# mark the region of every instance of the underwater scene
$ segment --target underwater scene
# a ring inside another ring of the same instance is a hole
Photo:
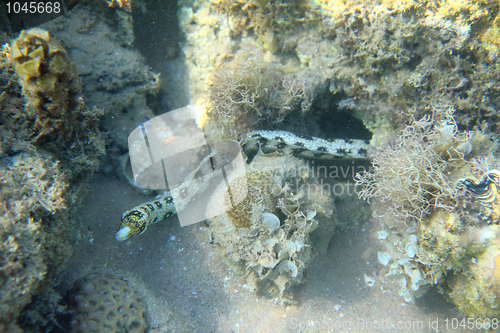
[[[0,11],[0,332],[96,333],[103,332],[492,332],[500,330],[500,0],[479,0],[52,0],[22,1],[3,0]]]

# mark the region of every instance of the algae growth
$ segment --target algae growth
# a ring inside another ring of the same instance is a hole
[[[138,126],[176,105],[190,103],[199,107],[198,121],[210,142],[235,141],[243,147],[251,130],[279,130],[309,137],[371,140],[370,163],[356,178],[362,198],[369,199],[381,251],[363,253],[383,266],[373,268],[375,275],[366,279],[371,286],[388,285],[385,275],[396,277],[398,297],[411,304],[435,285],[463,315],[498,317],[499,270],[498,187],[495,170],[499,169],[498,144],[500,97],[498,54],[499,1],[340,1],[318,0],[284,1],[215,1],[185,0],[160,2],[137,0],[86,2],[56,22],[15,35],[2,34],[2,52],[0,56],[1,118],[0,166],[2,174],[2,221],[0,251],[5,255],[2,263],[1,324],[3,329],[58,327],[63,302],[54,301],[48,318],[35,302],[62,297],[51,288],[76,240],[90,239],[90,232],[77,223],[76,210],[92,174],[99,169],[109,178],[126,157],[128,134]],[[355,240],[368,238],[356,226],[367,218],[367,204],[341,195],[303,196],[299,189],[305,184],[352,185],[351,173],[344,179],[321,179],[300,174],[285,176],[275,173],[280,168],[301,168],[313,160],[289,156],[293,149],[282,149],[276,154],[260,152],[248,158],[249,197],[241,204],[202,225],[205,240],[220,254],[219,259],[244,277],[233,277],[253,293],[265,296],[291,308],[301,306],[300,292],[316,279],[307,274],[317,250],[322,261],[326,252],[335,263],[342,259],[327,249],[333,234],[342,227],[349,231],[341,236]],[[174,29],[150,35],[171,45],[169,52],[146,59],[167,58],[167,63],[147,63],[141,54],[164,51],[156,42],[141,50],[136,38],[149,16],[160,22],[166,2],[182,35],[169,39]],[[118,252],[131,253],[128,247],[141,239],[120,245]],[[206,269],[222,274],[226,269],[214,264]],[[338,162],[323,162],[327,167],[342,165]],[[166,222],[155,230],[170,230]],[[295,143],[279,142],[278,149]]]

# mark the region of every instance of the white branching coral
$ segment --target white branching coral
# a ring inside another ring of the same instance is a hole
[[[470,281],[471,272],[475,272],[477,265],[473,264],[490,245],[490,240],[498,237],[498,225],[493,226],[481,218],[471,202],[463,195],[464,179],[473,179],[470,183],[475,186],[477,178],[485,174],[485,162],[496,146],[491,137],[483,130],[460,132],[454,120],[451,116],[440,122],[434,121],[428,117],[412,122],[404,128],[400,136],[385,146],[377,148],[372,152],[373,170],[356,176],[357,185],[364,187],[359,194],[364,199],[376,198],[383,207],[391,213],[383,216],[383,229],[377,235],[386,248],[385,252],[379,252],[378,257],[380,263],[387,267],[387,275],[395,277],[401,288],[399,293],[407,303],[424,293],[428,286],[443,282],[452,283],[455,278],[465,285],[464,281]],[[464,292],[454,289],[451,293],[460,309],[470,311],[461,302]],[[394,223],[393,219],[405,223]],[[486,290],[490,287],[485,286],[480,290]]]
[[[373,168],[371,172],[356,175],[356,185],[364,187],[359,194],[361,198],[368,200],[376,197],[386,204],[388,208],[398,220],[406,221],[412,218],[420,220],[431,213],[434,208],[443,208],[450,211],[457,205],[457,180],[453,179],[456,171],[471,163],[463,158],[472,151],[471,133],[462,133],[457,131],[457,127],[452,117],[438,124],[434,124],[428,116],[420,120],[414,121],[403,129],[401,136],[384,146],[374,149],[372,156]]]

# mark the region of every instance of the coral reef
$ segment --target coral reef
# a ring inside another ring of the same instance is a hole
[[[237,52],[233,61],[224,66],[220,70],[216,71],[211,79],[207,93],[206,115],[208,119],[204,127],[210,141],[230,140],[241,141],[249,130],[255,129],[263,125],[275,125],[283,121],[287,114],[297,110],[305,113],[309,110],[312,98],[312,90],[305,79],[301,81],[295,78],[287,76],[275,66],[264,61],[262,50],[253,48],[248,45]]]
[[[108,331],[141,332],[147,332],[149,328],[150,318],[146,303],[143,297],[138,292],[131,289],[126,280],[109,273],[104,274],[94,273],[86,276],[76,281],[73,287],[68,293],[69,305],[73,310],[73,316],[71,324],[72,328],[72,332],[77,333],[83,332],[87,333]]]
[[[495,111],[499,104],[498,95],[499,85],[495,79],[498,68],[497,62],[489,58],[483,44],[471,36],[485,30],[498,11],[498,2],[452,1],[432,1],[425,6],[417,1],[389,1],[354,2],[316,1],[323,19],[322,33],[313,34],[314,38],[310,38],[309,34],[299,37],[296,49],[302,64],[313,70],[324,69],[321,73],[322,77],[330,80],[330,92],[345,100],[338,106],[355,114],[374,134],[373,144],[382,144],[407,122],[408,116],[412,115],[417,119],[430,114],[437,120],[442,120],[454,112],[455,119],[460,126],[472,126],[484,120],[483,116],[495,124],[499,119]]]
[[[152,119],[155,115],[152,109],[148,106],[148,98],[158,93],[160,85],[160,77],[147,66],[143,57],[135,50],[122,46],[131,42],[133,37],[130,14],[120,10],[109,9],[105,3],[93,2],[88,6],[83,6],[75,8],[65,16],[43,25],[50,33],[62,43],[75,66],[76,73],[80,76],[85,102],[90,108],[96,107],[106,111],[106,116],[102,120],[102,125],[111,140],[109,151],[110,158],[116,158],[127,151],[127,141],[129,133],[146,119]]]
[[[495,257],[497,199],[486,203],[469,191],[462,179],[472,179],[470,184],[479,186],[492,169],[498,168],[498,160],[491,154],[497,148],[491,134],[498,132],[500,116],[498,47],[499,1],[395,1],[391,0],[357,1],[316,0],[305,2],[290,2],[290,9],[282,13],[293,17],[289,22],[301,22],[301,29],[289,29],[279,24],[279,15],[271,15],[268,21],[260,19],[259,11],[267,5],[263,2],[215,1],[210,3],[194,0],[179,1],[179,19],[187,40],[184,49],[188,66],[193,76],[190,81],[193,104],[206,104],[208,119],[206,131],[215,138],[239,140],[246,131],[262,127],[279,127],[284,122],[301,124],[307,134],[322,137],[313,127],[305,126],[300,115],[283,107],[282,100],[268,107],[276,95],[264,95],[260,86],[245,83],[254,81],[243,61],[238,67],[241,45],[262,45],[264,50],[262,60],[251,59],[250,64],[262,78],[261,68],[276,69],[281,76],[292,74],[300,80],[314,77],[316,84],[308,109],[302,110],[306,118],[316,120],[342,112],[358,119],[373,133],[371,146],[382,146],[373,153],[374,170],[357,179],[367,187],[361,194],[366,198],[374,198],[374,207],[388,213],[385,222],[387,226],[378,236],[388,249],[378,257],[401,282],[401,294],[408,301],[421,294],[426,286],[439,284],[460,310],[477,316],[485,307],[495,309],[490,301],[480,305],[477,297],[466,294],[486,295],[496,277],[485,269]],[[213,69],[227,67],[231,71],[219,72],[210,80]],[[464,305],[466,299],[474,299],[475,305]],[[217,75],[221,76],[228,85],[220,84]],[[269,36],[260,28],[265,26],[269,28]],[[318,88],[325,89],[323,94],[315,94]],[[264,91],[277,85],[263,85]],[[281,6],[281,1],[268,6]],[[211,124],[216,119],[222,126]]]
[[[331,218],[333,205],[328,192],[323,190],[314,178],[308,178],[308,166],[302,161],[294,157],[265,155],[260,154],[255,157],[247,170],[247,178],[248,194],[240,204],[234,206],[222,214],[209,220],[210,242],[217,247],[229,267],[237,273],[246,277],[247,287],[260,294],[270,297],[277,297],[281,303],[294,303],[286,294],[287,288],[305,281],[303,274],[314,253],[310,239],[311,233],[321,224],[335,225],[335,220]],[[214,193],[214,198],[224,194],[229,205],[243,184],[240,178],[233,179],[229,176],[233,198],[225,194],[225,186],[218,188]]]
[[[49,37],[48,31],[37,28],[26,31],[22,31],[20,35],[11,46],[10,57],[22,86],[27,105],[25,109],[27,113],[27,118],[35,123],[31,127],[32,135],[38,138],[58,130],[68,134],[73,126],[77,112],[71,112],[77,109],[79,91],[80,86],[67,54],[58,42]]]
[[[492,42],[486,41],[486,36],[494,35],[494,28],[497,24],[498,2],[452,1],[431,1],[425,7],[418,1],[318,1],[301,2],[298,12],[291,9],[287,13],[291,20],[302,21],[301,29],[288,29],[276,26],[275,36],[279,36],[279,46],[266,49],[264,61],[277,67],[283,73],[292,74],[300,80],[313,77],[322,85],[326,85],[328,93],[311,101],[314,106],[310,111],[333,115],[342,112],[360,119],[373,134],[372,145],[384,144],[407,123],[409,116],[419,119],[429,114],[438,122],[453,114],[458,126],[471,129],[486,119],[491,125],[491,130],[496,130],[499,118],[496,110],[500,109],[498,74],[498,63],[490,52]],[[248,34],[238,37],[241,31],[254,29],[250,19],[260,8],[256,1],[245,7],[239,1],[219,1],[210,3],[192,0],[179,2],[179,20],[188,41],[183,48],[191,74],[190,83],[192,104],[205,103],[204,92],[211,84],[209,78],[214,69],[232,61],[242,44],[259,45],[259,34]],[[299,2],[291,2],[291,8]]]
[[[99,166],[98,156],[104,154],[104,137],[98,127],[98,119],[103,113],[99,109],[87,109],[82,99],[80,82],[70,62],[66,52],[45,30],[36,29],[22,32],[12,45],[4,44],[0,56],[0,84],[2,91],[0,98],[0,163],[2,211],[0,218],[0,251],[2,259],[0,263],[0,331],[16,330],[16,321],[24,308],[34,299],[45,292],[48,284],[54,279],[71,252],[72,244],[75,240],[77,224],[74,211],[85,190],[86,182]],[[45,328],[58,326],[54,320],[48,319]]]
[[[236,1],[218,0],[211,3],[220,14],[225,14],[226,18],[234,36],[243,35],[254,34],[258,44],[274,53],[282,49],[287,37],[293,33],[293,31],[303,27],[301,23],[308,21],[307,9],[310,7],[307,0],[277,1],[255,0],[246,1],[242,0]]]
[[[375,149],[372,154],[373,170],[364,174],[357,174],[357,185],[364,185],[359,195],[366,199],[374,198],[377,209],[389,211],[384,220],[385,226],[379,233],[379,237],[386,247],[386,252],[379,252],[379,261],[388,268],[388,274],[397,278],[401,287],[400,294],[408,302],[422,294],[428,286],[439,284],[461,311],[472,317],[483,316],[486,312],[490,316],[499,316],[496,307],[496,293],[493,287],[496,279],[494,271],[487,271],[484,267],[496,267],[491,264],[498,251],[496,245],[500,230],[492,213],[479,218],[482,203],[466,196],[464,187],[471,184],[470,177],[474,179],[479,175],[485,175],[488,167],[482,161],[486,158],[490,158],[497,147],[491,136],[480,130],[459,132],[452,117],[443,123],[424,118],[407,126],[396,141]],[[474,291],[477,297],[470,298]]]

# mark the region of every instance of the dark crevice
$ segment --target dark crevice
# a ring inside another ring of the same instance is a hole
[[[348,97],[341,93],[333,94],[328,90],[329,84],[328,81],[323,84],[319,84],[315,89],[314,94],[314,100],[310,110],[306,112],[298,110],[291,113],[278,125],[276,129],[288,131],[298,134],[309,135],[324,138],[361,139],[370,140],[373,134],[366,128],[361,120],[355,117],[353,113],[349,110],[344,110],[339,108],[339,103]]]

